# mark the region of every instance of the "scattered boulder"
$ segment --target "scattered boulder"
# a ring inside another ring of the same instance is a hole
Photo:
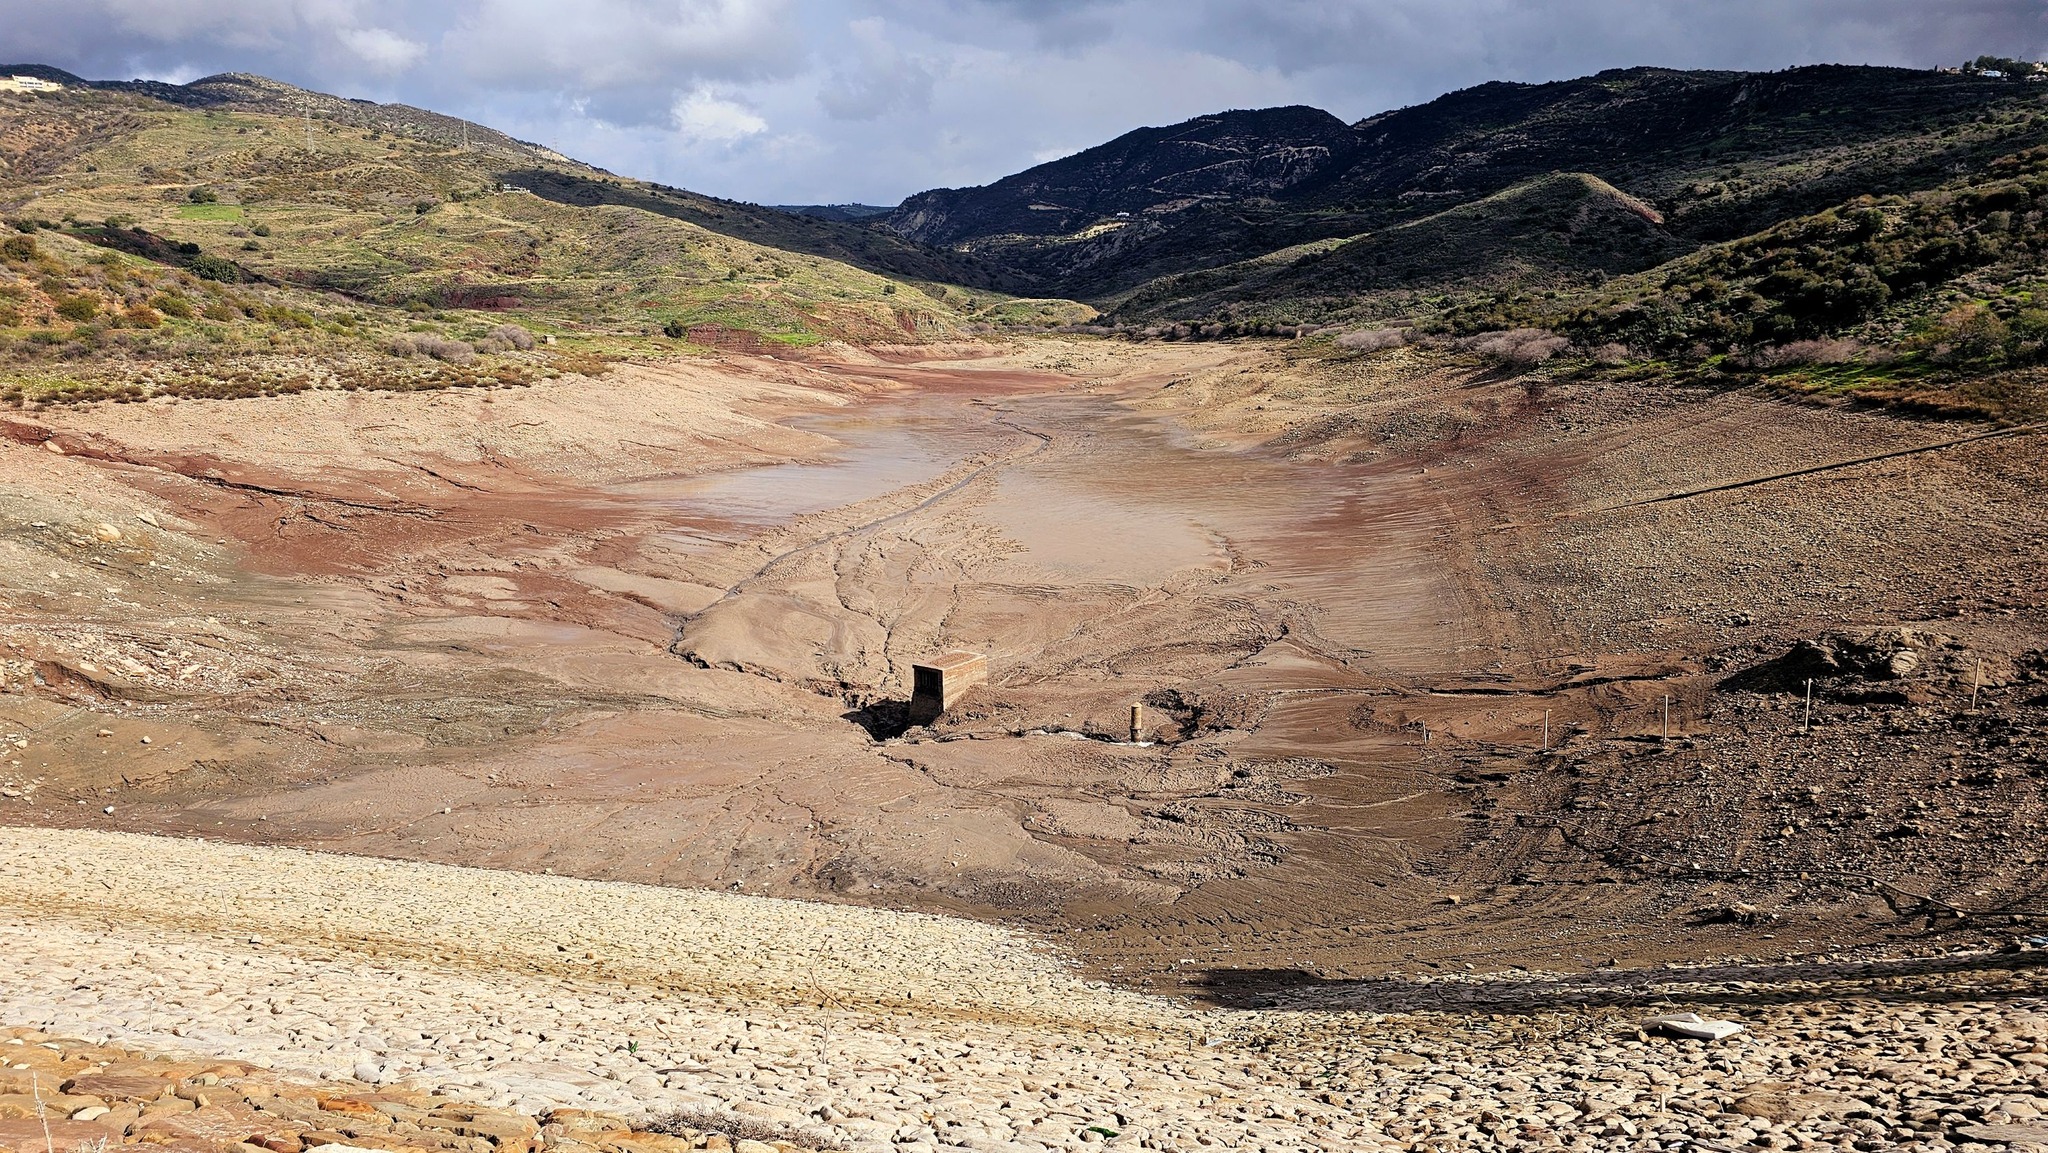
[[[1958,1127],[1955,1132],[1957,1136],[1970,1141],[2017,1146],[2048,1146],[2048,1125],[2032,1124],[1972,1124]]]
[[[1779,914],[1764,910],[1752,904],[1739,902],[1729,904],[1702,907],[1694,910],[1695,922],[1699,924],[1734,924],[1749,927],[1772,923],[1779,919]]]
[[[1735,1021],[1703,1019],[1698,1014],[1689,1012],[1653,1018],[1644,1024],[1646,1028],[1678,1037],[1718,1042],[1743,1031],[1745,1026]]]
[[[1935,672],[1952,676],[1955,670],[1939,658],[1949,646],[1949,639],[1902,626],[1858,632],[1833,630],[1814,638],[1798,640],[1781,656],[1742,670],[1722,680],[1720,687],[1727,690],[1802,694],[1811,680],[1816,696],[1854,703],[1924,703],[1934,695],[1929,679]]]

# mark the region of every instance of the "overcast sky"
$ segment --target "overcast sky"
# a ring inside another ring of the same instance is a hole
[[[7,62],[48,63],[94,79],[190,79],[220,71],[249,71],[336,94],[410,103],[477,120],[618,172],[757,203],[894,202],[925,187],[982,183],[1137,128],[1225,108],[1311,103],[1351,120],[1491,79],[1542,81],[1635,64],[1764,69],[1821,61],[1926,66],[1958,63],[1981,53],[2040,58],[2048,49],[2048,0],[465,0],[0,0],[0,54]]]

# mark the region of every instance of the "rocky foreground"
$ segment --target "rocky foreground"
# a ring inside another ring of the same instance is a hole
[[[12,964],[0,991],[0,1019],[21,1025],[0,1047],[0,1145],[21,1153],[143,1141],[190,1153],[297,1153],[330,1144],[391,1150],[660,1152],[764,1140],[786,1148],[1038,1150],[1093,1144],[1154,1149],[1632,1149],[2048,1147],[2048,985],[2032,951],[1609,973],[1339,983],[1276,994],[1273,1009],[1206,1012],[1084,981],[1040,942],[988,926],[919,915],[115,834],[0,829],[0,939]],[[1743,1021],[1746,1030],[1718,1044],[1645,1033],[1644,1018],[1676,1009]],[[682,1113],[665,1136],[645,1126]]]

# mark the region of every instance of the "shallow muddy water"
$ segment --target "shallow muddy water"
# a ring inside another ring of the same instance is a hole
[[[822,459],[630,486],[630,499],[657,503],[672,532],[698,550],[716,548],[818,512],[849,506],[932,480],[961,462],[1011,451],[988,467],[985,484],[947,499],[1008,544],[1007,571],[1055,584],[1079,581],[1153,587],[1190,575],[1254,580],[1261,595],[1288,603],[1289,629],[1307,634],[1309,647],[1398,669],[1436,665],[1462,641],[1454,592],[1423,549],[1445,511],[1426,478],[1410,467],[1295,462],[1259,451],[1201,448],[1167,418],[1121,406],[1114,397],[1068,391],[978,404],[952,391],[893,398],[791,419],[791,425],[832,438],[838,446]],[[1019,452],[1028,432],[1047,438],[1044,451]]]
[[[783,422],[792,428],[829,438],[835,446],[819,458],[686,477],[646,480],[622,487],[619,492],[631,501],[656,506],[673,522],[673,536],[709,549],[765,529],[779,527],[804,516],[866,501],[936,478],[988,436],[961,411],[967,407],[958,398],[879,400],[828,413],[796,415]]]

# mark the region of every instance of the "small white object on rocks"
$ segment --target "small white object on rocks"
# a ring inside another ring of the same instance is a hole
[[[1744,1030],[1744,1026],[1738,1022],[1723,1020],[1707,1020],[1694,1013],[1669,1015],[1651,1019],[1646,1025],[1677,1036],[1710,1041],[1720,1041]]]

